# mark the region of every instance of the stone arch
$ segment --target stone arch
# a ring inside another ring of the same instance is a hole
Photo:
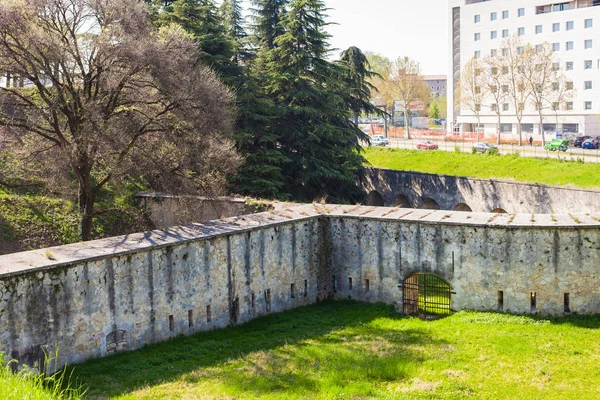
[[[507,214],[507,211],[502,208],[496,208],[491,211],[492,213]]]
[[[370,206],[384,206],[384,202],[382,197],[380,193],[376,191],[373,191],[369,193],[367,201],[367,205]]]
[[[456,211],[471,212],[473,211],[471,207],[468,204],[464,203],[458,203],[454,209]]]
[[[394,197],[393,202],[393,206],[404,208],[412,208],[410,203],[407,197],[402,194],[398,194]]]
[[[421,205],[421,209],[438,210],[440,210],[441,209],[438,203],[434,200],[430,198],[425,198],[427,199],[424,199],[422,204]]]
[[[403,292],[403,312],[407,315],[417,315],[422,318],[427,319],[433,319],[451,314],[452,286],[437,274],[417,272],[412,274],[405,279],[402,284]]]

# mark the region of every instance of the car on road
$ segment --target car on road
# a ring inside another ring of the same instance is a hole
[[[479,142],[474,144],[473,148],[475,152],[482,153],[486,153],[489,151],[496,151],[499,149],[496,147],[491,145],[491,144],[483,142]]]
[[[587,136],[580,136],[576,138],[573,144],[574,147],[582,147],[583,141],[584,143],[587,139],[591,139],[593,137],[585,135]]]
[[[589,139],[585,140],[582,144],[582,149],[599,149],[600,147],[600,140],[598,137],[594,139]]]
[[[376,146],[386,146],[389,144],[389,140],[384,136],[380,135],[375,135],[370,138],[370,144]]]
[[[429,150],[436,150],[438,149],[438,145],[435,143],[431,141],[421,141],[416,146],[418,150],[424,149]]]
[[[544,148],[547,150],[552,151],[566,151],[568,147],[569,143],[569,140],[559,139],[552,139],[551,141],[546,144]]]

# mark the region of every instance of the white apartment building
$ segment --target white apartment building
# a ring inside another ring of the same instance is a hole
[[[600,0],[582,0],[555,2],[544,0],[449,0],[450,13],[449,36],[451,53],[450,57],[448,91],[449,100],[454,98],[462,69],[474,57],[481,58],[500,52],[503,40],[513,35],[519,35],[524,43],[534,45],[547,42],[552,44],[559,62],[560,69],[573,84],[575,95],[572,100],[561,105],[559,113],[548,110],[543,122],[543,132],[551,138],[557,131],[600,136],[600,6]],[[459,129],[463,132],[474,132],[477,122],[472,112],[448,100],[448,131]],[[525,109],[522,121],[523,134],[540,138],[541,132],[537,111],[529,104]],[[500,105],[503,113],[500,128],[504,137],[517,134],[517,120],[512,106],[507,102]],[[496,113],[491,111],[491,99],[485,99],[489,104],[482,104],[480,118],[481,126],[486,134],[496,134],[498,125]]]

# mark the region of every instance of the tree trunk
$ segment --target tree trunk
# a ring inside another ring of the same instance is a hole
[[[404,111],[405,123],[405,127],[408,141],[409,140],[411,139],[410,134],[410,129],[409,124],[410,126],[408,114],[406,107]]]
[[[522,131],[521,120],[519,117],[517,125],[517,130],[519,138],[519,146],[523,146],[522,135]]]
[[[541,134],[542,140],[542,146],[544,147],[546,143],[545,140],[543,125],[543,117],[541,113],[541,111],[539,115],[540,121],[539,119],[540,124],[539,125],[539,129]]]
[[[79,181],[78,203],[79,207],[79,235],[81,240],[86,241],[91,239],[91,236],[93,220],[94,196],[92,188],[90,171],[85,166],[83,171],[80,170]]]
[[[497,132],[497,145],[500,145],[501,143],[501,116],[498,112],[497,117],[498,117]]]

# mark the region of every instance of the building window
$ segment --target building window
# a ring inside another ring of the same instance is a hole
[[[479,41],[480,39],[480,33],[475,33],[474,35],[474,39],[475,41]]]
[[[553,43],[552,45],[553,51],[559,51],[560,49],[560,44],[558,43]]]
[[[507,19],[509,16],[509,12],[508,10],[504,10],[502,13],[502,19]]]
[[[502,92],[504,93],[508,93],[509,89],[508,85],[502,85]]]
[[[490,52],[490,56],[492,57],[496,57],[497,55],[497,50],[495,49],[491,49]]]
[[[554,12],[561,11],[569,10],[570,8],[568,1],[567,3],[554,4],[553,9]]]
[[[592,102],[590,101],[585,101],[584,104],[584,109],[587,110],[591,110],[592,108]]]
[[[507,38],[509,35],[509,30],[507,29],[503,29],[502,32],[502,38]]]
[[[560,69],[560,65],[559,62],[556,62],[552,63],[552,70],[554,71],[558,71]]]
[[[584,69],[592,69],[592,60],[585,60],[584,63]]]
[[[493,21],[497,19],[497,14],[496,12],[492,12],[490,15],[490,20]]]
[[[504,133],[508,133],[512,132],[512,124],[508,123],[504,123],[500,125],[500,131]],[[508,104],[505,105],[508,106]],[[507,108],[508,110],[508,107]]]
[[[565,25],[566,25],[566,29],[567,31],[575,29],[574,28],[574,22],[572,21],[567,21]]]
[[[497,112],[497,104],[491,104],[491,111],[496,112]]]
[[[560,84],[558,82],[554,82],[552,85],[552,89],[555,91],[558,91],[560,88]]]
[[[554,102],[553,101],[552,106],[553,111],[555,111],[559,110],[559,102]]]
[[[535,44],[535,52],[537,53],[541,52],[542,48],[542,45],[537,44],[536,46]]]
[[[568,110],[573,110],[573,102],[566,102],[565,105],[565,109]]]
[[[592,81],[585,81],[584,84],[584,90],[588,90],[592,89]]]
[[[502,55],[504,56],[508,56],[508,48],[502,48]]]
[[[565,70],[573,70],[573,62],[571,61],[569,61],[565,63]]]
[[[574,86],[572,81],[568,81],[567,83],[566,81],[566,89],[569,90],[573,90],[573,88]]]
[[[552,27],[552,31],[555,32],[561,31],[560,30],[560,23],[553,23]]]
[[[475,59],[479,59],[480,57],[480,51],[478,50],[474,52],[474,57]]]
[[[518,17],[523,17],[525,14],[525,9],[523,8],[519,8],[518,11]]]
[[[585,40],[584,44],[584,48],[587,49],[593,48],[592,47],[592,39],[589,39]]]
[[[501,69],[502,76],[503,75],[504,75],[508,74],[508,68],[507,66],[503,66]]]
[[[509,104],[507,103],[503,103],[502,107],[503,111],[508,111],[509,109]]]
[[[569,41],[565,43],[566,47],[566,50],[573,50],[573,42],[571,41]]]
[[[593,20],[591,19],[585,19],[584,25],[586,29],[594,27],[593,26]]]
[[[497,37],[497,31],[491,31],[490,34],[490,38],[492,39],[496,39]]]
[[[517,49],[519,55],[523,54],[524,52],[524,46],[519,46]]]
[[[543,31],[542,25],[536,25],[535,29],[535,33],[537,34],[541,34]]]
[[[525,33],[525,28],[523,27],[519,27],[518,30],[518,36],[523,36]]]
[[[475,15],[474,18],[474,23],[479,23],[480,21],[480,15]]]

